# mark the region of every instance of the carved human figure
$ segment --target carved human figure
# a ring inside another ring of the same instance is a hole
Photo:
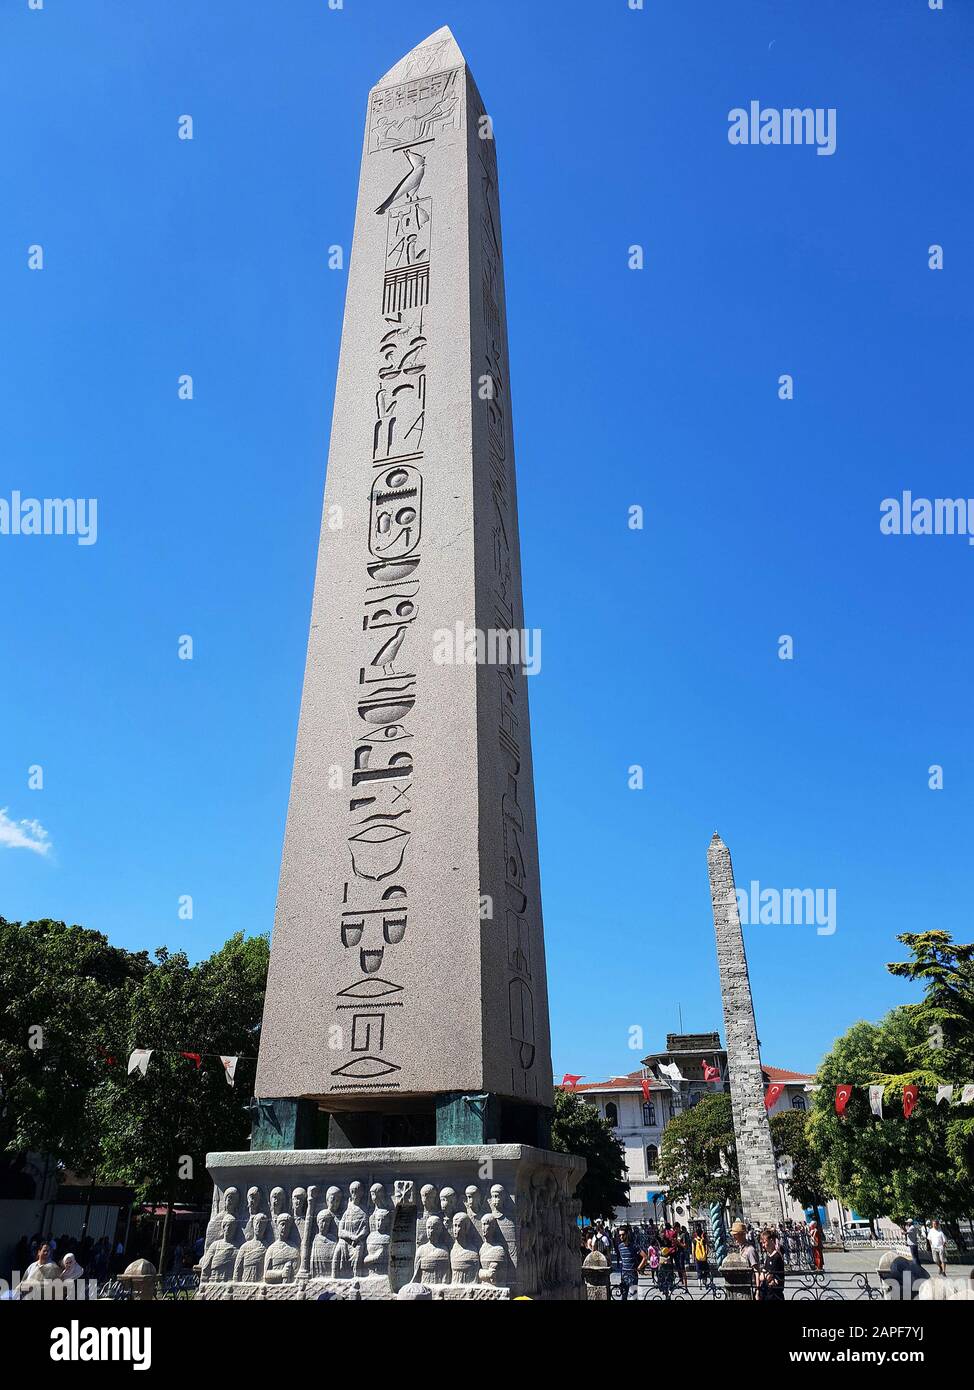
[[[337,1218],[342,1202],[342,1193],[338,1187],[332,1186],[327,1190],[324,1207],[318,1212],[316,1220],[317,1232],[312,1245],[310,1265],[310,1273],[313,1278],[331,1278],[335,1255],[338,1244],[338,1223]]]
[[[457,1208],[457,1196],[454,1189],[448,1187],[441,1190],[440,1195],[440,1214],[448,1231]]]
[[[433,1285],[447,1284],[451,1282],[450,1252],[447,1246],[447,1233],[441,1218],[435,1215],[429,1215],[425,1221],[425,1229],[426,1239],[417,1250],[412,1282]]]
[[[468,1185],[465,1190],[464,1208],[466,1213],[473,1221],[480,1217],[480,1195],[479,1188],[475,1185]]]
[[[502,1239],[498,1219],[495,1215],[487,1213],[482,1220],[483,1243],[480,1249],[480,1266],[479,1281],[492,1286],[504,1286],[508,1281],[508,1253]]]
[[[450,1252],[450,1264],[453,1284],[477,1284],[481,1267],[480,1260],[480,1251],[481,1241],[471,1218],[468,1214],[459,1212],[454,1215],[451,1230],[453,1242]]]
[[[369,1231],[368,1217],[362,1203],[364,1192],[363,1184],[357,1181],[350,1184],[348,1204],[338,1223],[338,1240],[333,1261],[333,1278],[347,1272],[355,1279],[361,1275],[366,1243]]]
[[[271,1228],[276,1231],[279,1216],[286,1213],[286,1194],[284,1189],[278,1186],[271,1190],[269,1201]]]
[[[257,1212],[252,1219],[253,1236],[243,1244],[237,1253],[233,1276],[236,1282],[249,1283],[260,1283],[263,1277],[265,1256],[267,1252],[267,1236],[269,1228],[269,1219],[266,1213]]]
[[[494,1184],[490,1187],[488,1199],[488,1206],[491,1213],[499,1219],[505,1215],[506,1192],[503,1186],[499,1184]]]
[[[227,1215],[236,1218],[239,1204],[239,1193],[236,1187],[231,1186],[224,1191],[218,1211],[208,1224],[205,1235],[205,1242],[207,1246],[221,1236],[224,1220]]]
[[[439,1216],[440,1214],[436,1189],[432,1184],[427,1184],[422,1187],[420,1195],[424,1218],[430,1216]]]
[[[303,1237],[305,1223],[307,1216],[307,1193],[305,1188],[299,1187],[292,1190],[291,1199],[291,1214],[294,1228],[296,1232],[297,1242],[300,1246]]]
[[[248,1190],[246,1196],[247,1215],[244,1230],[244,1236],[246,1240],[251,1240],[254,1236],[255,1217],[262,1212],[262,1195],[259,1187],[251,1186]]]
[[[365,1264],[370,1274],[382,1274],[387,1273],[392,1222],[392,1213],[383,1184],[375,1183],[370,1190],[370,1195],[373,1205],[373,1210],[369,1220],[369,1232],[366,1245]]]
[[[276,1239],[266,1250],[264,1264],[264,1278],[266,1282],[293,1282],[299,1259],[299,1253],[292,1236],[292,1219],[289,1213],[284,1212],[277,1215],[274,1225]],[[269,1280],[268,1275],[280,1276]]]
[[[220,1233],[207,1247],[201,1260],[200,1283],[220,1283],[232,1281],[236,1257],[238,1252],[235,1237],[237,1230],[237,1220],[231,1213],[225,1212],[221,1220]]]

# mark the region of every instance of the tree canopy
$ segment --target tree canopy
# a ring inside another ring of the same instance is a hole
[[[0,919],[0,1084],[3,1096],[0,1137],[5,1151],[32,1149],[52,1154],[67,1167],[106,1182],[131,1183],[139,1197],[196,1201],[209,1193],[204,1154],[210,1150],[245,1147],[249,1128],[248,1103],[253,1075],[243,1067],[236,1087],[228,1087],[222,1066],[212,1058],[201,1067],[164,1049],[251,1057],[256,1054],[268,959],[267,938],[234,936],[209,958],[191,965],[184,952],[133,953],[111,946],[99,932],[47,920],[19,924]],[[125,1073],[129,1052],[139,1046],[157,1048],[145,1077]]]
[[[691,1204],[728,1203],[736,1207],[740,1205],[740,1190],[734,1130],[730,1095],[720,1092],[705,1097],[690,1109],[670,1120],[663,1132],[660,1149],[659,1176],[673,1194],[688,1195]]]
[[[628,1205],[629,1195],[624,1148],[608,1124],[593,1106],[584,1102],[573,1092],[556,1088],[551,1147],[556,1151],[574,1154],[586,1159],[588,1166],[586,1174],[579,1184],[576,1194],[581,1203],[582,1215],[589,1220],[611,1220],[618,1206]]]

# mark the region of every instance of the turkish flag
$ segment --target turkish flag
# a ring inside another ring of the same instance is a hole
[[[903,1109],[904,1117],[909,1119],[917,1103],[918,1097],[918,1084],[912,1083],[903,1087]]]
[[[845,1084],[836,1085],[835,1100],[835,1110],[838,1115],[843,1115],[853,1092],[853,1085]]]
[[[718,1067],[711,1065],[704,1061],[703,1064],[703,1075],[705,1082],[718,1082],[720,1079],[720,1073]]]
[[[766,1110],[770,1110],[780,1095],[783,1089],[783,1084],[773,1084],[768,1087],[764,1097],[764,1103]]]
[[[640,1084],[641,1084],[642,1093],[645,1101],[649,1101],[651,1098],[651,1083],[646,1079],[642,1079]]]
[[[179,1054],[187,1059],[195,1062],[197,1070],[200,1068],[202,1058],[201,1054],[183,1051]]]
[[[566,1073],[563,1078],[562,1086],[570,1090],[574,1090],[576,1087],[578,1082],[582,1079],[582,1075],[574,1075]]]

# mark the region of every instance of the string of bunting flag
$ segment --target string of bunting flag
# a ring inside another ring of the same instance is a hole
[[[234,1086],[237,1066],[240,1061],[256,1060],[256,1058],[243,1055],[223,1055],[170,1049],[148,1048],[135,1048],[128,1054],[127,1075],[137,1072],[142,1076],[146,1075],[150,1059],[155,1054],[181,1057],[193,1063],[198,1072],[201,1068],[204,1058],[218,1057],[223,1067],[227,1085]],[[98,1048],[107,1066],[115,1066],[118,1060],[104,1049]]]
[[[945,1101],[949,1104],[967,1105],[974,1104],[974,1083],[968,1083],[961,1086],[959,1098],[954,1102],[954,1093],[957,1088],[952,1084],[937,1084],[935,1106]],[[886,1086],[882,1082],[859,1087],[868,1092],[871,1112],[876,1118],[883,1118],[883,1103]],[[918,1103],[920,1088],[916,1082],[902,1086],[902,1108],[904,1117],[909,1119]],[[837,1115],[843,1116],[856,1087],[846,1082],[835,1086],[834,1108]],[[764,1097],[765,1108],[770,1110],[783,1090],[782,1084],[773,1084],[768,1087]],[[816,1092],[823,1088],[818,1085],[805,1086],[805,1091]]]

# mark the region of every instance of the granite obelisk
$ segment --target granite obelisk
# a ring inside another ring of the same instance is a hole
[[[496,158],[491,123],[452,33],[442,28],[395,65],[370,93],[348,285],[313,607],[256,1081],[251,1152],[207,1155],[215,1197],[200,1294],[203,1299],[384,1299],[421,1293],[436,1299],[577,1298],[581,1288],[573,1194],[585,1164],[547,1149],[552,1082],[524,648],[512,642],[523,622]]]
[[[303,1099],[332,1116],[332,1133],[353,1144],[395,1142],[402,1137],[539,1142],[552,1095],[545,966],[525,669],[504,643],[503,665],[474,660],[491,650],[486,633],[523,631],[523,622],[496,154],[490,120],[451,31],[442,28],[393,67],[370,93],[347,294],[311,624],[256,1083],[257,1097],[287,1103],[274,1116],[287,1129],[291,1105]]]
[[[715,832],[708,850],[708,866],[723,1006],[728,1067],[743,1213],[756,1226],[778,1223],[782,1216],[768,1116],[764,1103],[764,1085],[746,956],[730,851]]]

